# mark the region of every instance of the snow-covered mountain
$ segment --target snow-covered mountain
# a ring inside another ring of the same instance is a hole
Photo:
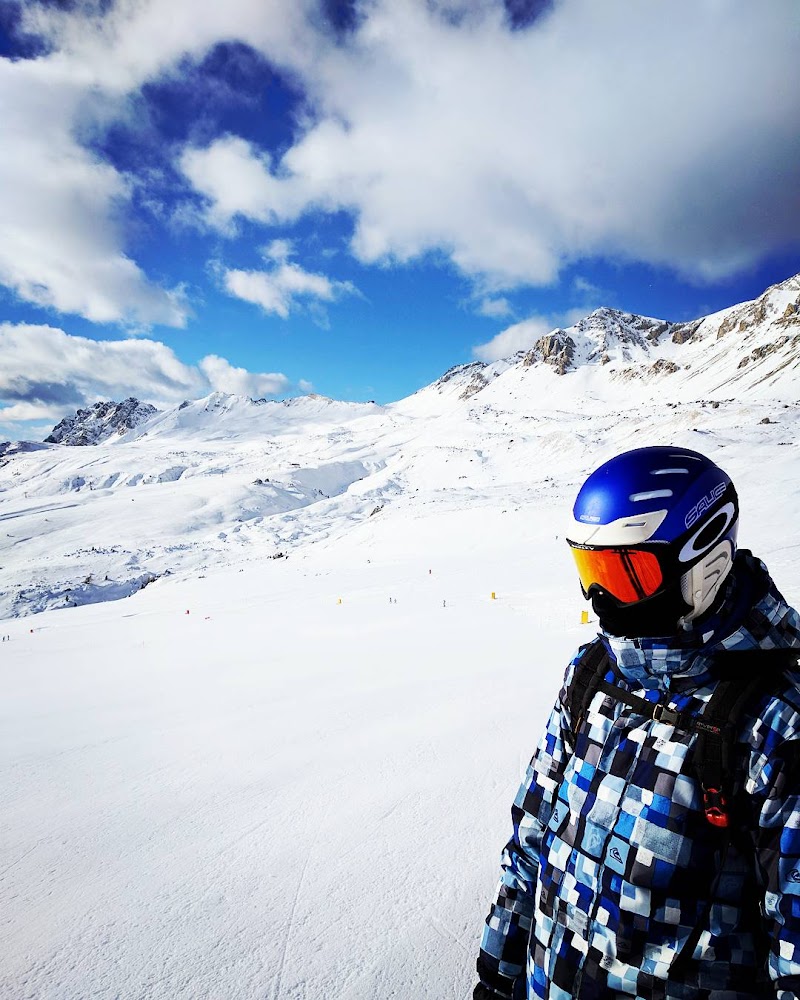
[[[100,403],[63,420],[45,443],[17,443],[0,447],[0,618],[126,596],[168,574],[199,575],[213,567],[282,556],[302,557],[310,545],[333,546],[369,524],[369,534],[390,530],[395,513],[482,506],[503,509],[551,497],[554,510],[563,508],[575,483],[593,466],[621,447],[647,443],[674,443],[705,450],[750,475],[755,448],[760,464],[780,455],[777,495],[797,498],[799,477],[789,474],[798,439],[800,352],[800,275],[768,290],[758,299],[682,325],[601,308],[569,329],[552,331],[529,350],[494,363],[459,365],[412,396],[387,406],[336,401],[313,395],[276,403],[217,393],[161,411],[134,399]]]
[[[639,405],[656,394],[667,393],[672,400],[778,397],[795,400],[800,369],[800,274],[768,289],[757,299],[690,322],[672,323],[602,307],[568,329],[557,329],[537,341],[531,349],[494,363],[475,362],[455,367],[420,393],[474,400],[524,394],[531,405],[574,403],[582,396],[585,403],[613,401],[615,405]],[[496,380],[501,380],[493,392],[485,392]]]

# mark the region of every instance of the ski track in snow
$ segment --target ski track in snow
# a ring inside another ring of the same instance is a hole
[[[281,997],[281,985],[287,956],[292,939],[298,902],[309,865],[310,853],[307,853],[298,879],[289,914],[279,963],[275,979],[275,984],[272,996],[276,1000]]]

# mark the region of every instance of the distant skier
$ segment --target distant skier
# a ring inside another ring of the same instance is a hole
[[[487,918],[480,950],[475,1000],[540,998],[603,1000],[732,1000],[771,996],[786,1000],[800,996],[800,615],[783,600],[762,562],[737,546],[738,498],[730,478],[705,456],[681,448],[651,447],[627,452],[604,464],[587,479],[576,498],[569,540],[584,594],[591,601],[601,627],[598,638],[580,649],[567,669],[564,685],[512,809],[513,834],[503,853],[498,894]]]

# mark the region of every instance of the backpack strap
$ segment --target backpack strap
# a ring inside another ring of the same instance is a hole
[[[651,701],[629,692],[618,682],[606,680],[606,674],[613,669],[613,664],[603,641],[599,637],[581,648],[580,657],[576,661],[574,674],[566,695],[566,704],[569,710],[571,722],[570,728],[573,746],[583,724],[587,710],[595,694],[600,690],[616,701],[627,705],[645,717],[689,731],[704,729],[704,721],[686,712],[680,712],[659,701]]]
[[[734,749],[743,715],[752,707],[759,696],[775,686],[777,679],[784,671],[797,665],[799,651],[791,649],[725,651],[715,655],[715,665],[722,676],[705,708],[702,717],[696,719],[694,727],[698,733],[693,756],[695,769],[702,788],[705,813],[708,823],[722,830],[730,825],[730,807],[734,766]]]
[[[670,976],[680,976],[691,961],[717,893],[731,843],[731,828],[730,805],[736,770],[735,749],[742,718],[748,709],[754,709],[759,696],[772,689],[783,672],[797,667],[800,650],[794,649],[759,650],[723,651],[715,654],[715,664],[723,674],[696,725],[698,735],[694,746],[693,765],[702,789],[705,815],[709,823],[721,831],[719,857],[708,893],[703,914],[685,940],[670,968]]]
[[[674,710],[660,701],[650,701],[626,691],[620,684],[606,680],[606,675],[613,665],[603,641],[599,637],[582,647],[566,697],[571,722],[570,732],[573,748],[584,722],[587,710],[595,694],[601,691],[648,718],[674,726],[680,730],[697,732],[693,755],[694,769],[701,786],[706,818],[712,826],[725,830],[730,824],[730,808],[733,780],[734,748],[742,716],[758,696],[774,686],[779,675],[798,665],[799,649],[721,651],[714,656],[715,665],[721,677],[701,716]]]
[[[573,676],[567,690],[565,699],[570,719],[570,733],[573,748],[584,721],[587,709],[611,665],[611,660],[605,646],[600,638],[596,638],[581,648],[575,666]]]

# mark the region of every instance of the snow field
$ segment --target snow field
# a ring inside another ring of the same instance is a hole
[[[3,676],[0,869],[5,904],[0,995],[11,998],[276,998],[468,997],[477,943],[507,831],[509,805],[557,689],[567,654],[588,634],[578,626],[580,607],[563,542],[544,538],[536,517],[478,510],[419,518],[391,543],[385,531],[301,558],[268,562],[189,581],[162,580],[126,601],[53,612],[6,623],[12,639],[0,649]],[[515,545],[519,533],[542,551],[539,569]]]

